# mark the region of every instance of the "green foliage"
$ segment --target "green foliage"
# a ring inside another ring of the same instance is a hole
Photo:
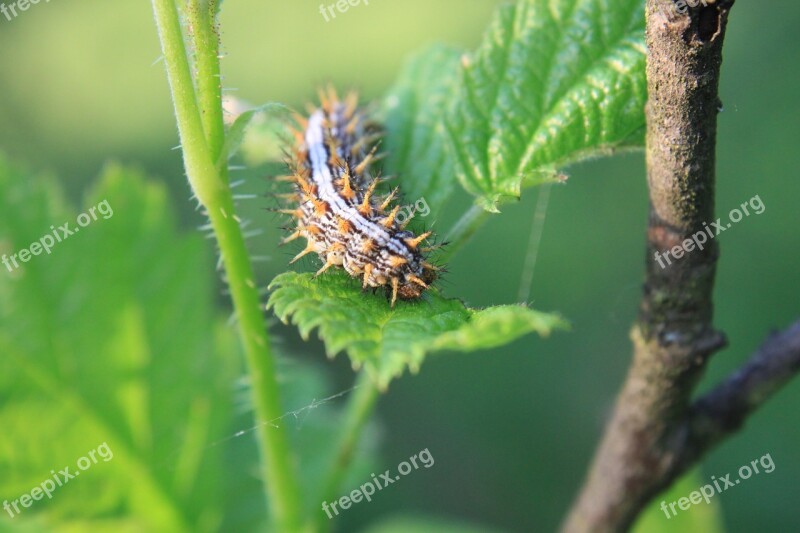
[[[227,331],[214,326],[211,283],[212,258],[201,236],[178,236],[163,187],[147,184],[139,175],[112,166],[86,200],[84,210],[107,199],[114,216],[101,217],[53,247],[51,253],[35,256],[12,272],[0,271],[1,320],[5,327],[0,330],[0,424],[3,428],[0,453],[0,499],[15,500],[67,465],[75,472],[76,461],[106,441],[114,456],[109,462],[100,461],[47,499],[37,502],[13,520],[17,525],[35,517],[53,526],[97,522],[97,528],[193,530],[211,530],[222,520],[218,482],[222,477],[219,450],[207,447],[211,436],[224,432],[229,416],[228,385],[233,376],[228,362],[235,361],[235,342]],[[2,253],[10,254],[27,247],[65,222],[77,229],[75,210],[66,205],[54,181],[32,177],[0,160],[0,229]],[[120,515],[124,520],[102,523]]]
[[[120,168],[110,167],[85,202],[85,210],[107,200],[115,216],[97,220],[51,250],[0,276],[0,319],[9,326],[0,331],[0,419],[5,437],[0,447],[0,465],[15,465],[0,481],[0,497],[13,500],[105,442],[114,453],[112,460],[97,465],[15,520],[14,527],[69,527],[99,530],[153,529],[202,530],[241,525],[225,515],[245,504],[218,497],[222,486],[231,482],[220,459],[222,448],[212,445],[233,423],[228,385],[235,373],[236,344],[230,332],[214,319],[211,292],[212,260],[201,237],[178,235],[163,190]],[[454,193],[456,180],[488,211],[523,187],[554,177],[560,166],[603,151],[638,142],[643,123],[644,85],[641,5],[630,0],[616,0],[611,10],[595,2],[565,1],[553,7],[541,0],[525,0],[498,11],[481,48],[471,57],[439,46],[411,60],[384,101],[382,112],[387,131],[388,171],[400,174],[405,195],[413,200],[424,197],[436,213]],[[269,305],[283,321],[294,321],[305,339],[317,328],[330,356],[345,350],[356,368],[364,367],[382,389],[407,368],[415,372],[430,352],[490,350],[534,331],[544,336],[566,324],[557,316],[514,305],[475,310],[431,290],[421,302],[399,302],[393,310],[382,295],[362,294],[356,281],[339,271],[319,277],[288,272],[274,279]],[[0,252],[11,254],[33,243],[76,215],[52,180],[30,177],[0,160],[0,236]],[[316,474],[334,461],[335,450],[323,444],[335,441],[338,415],[324,406],[303,431],[289,431],[293,449],[303,451],[300,463],[303,493],[314,493]],[[282,425],[306,416],[306,397],[317,397],[324,384],[300,368],[285,392],[293,411],[268,423]],[[248,125],[259,112],[286,114],[283,105],[269,104],[241,115],[227,131],[218,164],[222,165],[241,148]],[[316,502],[302,503],[310,514]]]
[[[106,441],[114,457],[100,462],[13,519],[0,512],[0,530],[182,531],[245,530],[263,528],[266,519],[260,481],[249,474],[259,460],[252,430],[232,439],[237,430],[253,427],[252,402],[247,386],[233,397],[231,384],[240,369],[235,332],[214,317],[213,259],[201,235],[177,233],[164,188],[147,182],[138,174],[111,165],[86,200],[82,212],[106,199],[114,214],[97,220],[12,272],[0,269],[0,423],[4,429],[0,447],[0,501],[17,499],[66,466],[75,472],[77,460]],[[316,369],[296,361],[283,360],[279,368],[285,415],[270,423],[286,427],[294,450],[304,494],[317,494],[319,475],[333,460],[341,416],[337,405],[319,400],[335,392]],[[14,254],[66,222],[75,230],[77,211],[68,205],[55,181],[30,175],[0,160],[0,254]],[[348,479],[356,481],[370,475],[376,433],[369,429]],[[319,501],[305,501],[309,514],[316,512]]]
[[[500,7],[478,51],[464,60],[456,103],[447,125],[459,179],[467,191],[476,196],[478,203],[492,211],[503,197],[519,197],[521,186],[532,185],[554,177],[561,166],[630,142],[641,142],[638,133],[643,129],[646,92],[644,68],[645,58],[643,6],[641,0],[612,0],[608,2],[577,0],[522,0],[514,6]]]
[[[416,372],[427,354],[444,350],[468,352],[503,345],[531,332],[547,335],[554,329],[566,327],[558,316],[538,312],[519,305],[499,306],[481,310],[467,308],[458,300],[442,298],[434,289],[423,299],[415,302],[399,301],[393,310],[384,296],[361,293],[357,281],[342,272],[331,272],[315,279],[312,275],[291,272],[278,275],[270,286],[273,290],[268,305],[282,321],[295,323],[306,340],[316,327],[330,357],[345,350],[356,369],[364,366],[379,387],[385,388],[392,379],[402,374],[407,367]]]
[[[486,210],[495,211],[502,200],[519,197],[521,188],[560,178],[559,169],[578,160],[608,152],[617,148],[642,145],[646,94],[645,75],[644,14],[640,0],[613,0],[606,2],[567,0],[553,3],[545,0],[523,0],[498,10],[477,52],[460,57],[456,51],[437,47],[415,57],[403,71],[385,102],[389,169],[401,175],[404,192],[413,199],[424,195],[430,204],[440,206],[451,192],[455,178]]]
[[[399,175],[404,197],[409,201],[425,198],[433,213],[439,213],[445,201],[450,197],[456,183],[451,158],[446,150],[446,138],[444,124],[448,107],[452,99],[455,86],[453,82],[457,77],[459,51],[437,46],[413,57],[404,68],[397,81],[383,101],[382,118],[387,133],[385,143],[387,158],[386,167]]]
[[[559,166],[624,145],[640,143],[645,99],[643,11],[639,0],[613,0],[610,5],[598,2],[569,0],[553,4],[540,0],[522,0],[515,6],[500,7],[477,53],[461,57],[456,50],[437,46],[410,60],[382,104],[382,117],[387,131],[388,173],[399,173],[404,195],[412,201],[423,196],[436,214],[453,194],[456,177],[483,208],[494,212],[502,198],[519,196],[521,187],[556,178]],[[363,297],[355,283],[338,274],[315,280],[306,275],[285,274],[276,278],[270,304],[284,322],[292,316],[305,338],[317,326],[330,356],[345,349],[356,368],[364,366],[383,388],[406,367],[416,370],[427,352],[446,349],[466,351],[502,345],[532,330],[547,333],[560,319],[515,306],[474,311],[434,293],[425,302],[401,305],[392,312],[381,299]]]

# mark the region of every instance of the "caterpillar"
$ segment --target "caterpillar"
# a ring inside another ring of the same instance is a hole
[[[434,248],[420,246],[433,235],[430,231],[417,235],[405,228],[411,217],[401,223],[397,219],[399,204],[388,211],[400,188],[396,188],[386,197],[377,197],[376,188],[383,178],[373,175],[369,167],[381,156],[376,155],[380,134],[358,106],[358,96],[353,92],[341,101],[332,87],[320,92],[320,107],[311,108],[308,118],[294,114],[299,128],[294,130],[294,145],[287,163],[292,174],[281,179],[294,183],[295,193],[286,197],[300,205],[292,209],[279,209],[297,221],[282,244],[304,237],[307,246],[291,260],[291,264],[308,254],[316,253],[324,264],[316,273],[317,277],[331,267],[343,268],[350,276],[360,278],[363,289],[384,287],[393,308],[397,299],[409,300],[418,299],[437,277],[438,267],[428,262],[425,255]]]

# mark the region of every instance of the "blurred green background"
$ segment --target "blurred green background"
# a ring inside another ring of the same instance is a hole
[[[394,485],[369,504],[354,506],[338,522],[346,532],[400,511],[447,516],[508,531],[550,531],[556,528],[578,487],[630,359],[628,332],[638,305],[642,275],[647,202],[642,154],[630,154],[570,167],[568,183],[553,187],[531,295],[536,309],[559,311],[572,322],[573,330],[544,340],[531,336],[488,354],[430,357],[419,374],[395,381],[378,408],[381,450],[377,468],[381,471],[428,447],[436,466]],[[192,232],[203,221],[188,200],[171,103],[149,2],[70,1],[36,5],[10,22],[0,17],[0,149],[13,160],[55,175],[76,204],[109,159],[138,169],[167,186],[183,231]],[[707,388],[737,367],[771,330],[784,327],[799,314],[800,279],[797,272],[800,149],[800,102],[797,98],[800,4],[783,1],[769,7],[740,1],[733,10],[725,48],[721,93],[724,109],[719,118],[717,214],[721,215],[758,194],[767,208],[761,216],[750,216],[719,237],[722,251],[715,296],[717,325],[729,335],[730,347],[715,357],[701,388]],[[383,95],[410,53],[437,41],[472,50],[479,42],[496,0],[371,0],[326,23],[316,1],[225,0],[221,16],[224,84],[229,93],[256,104],[276,100],[301,109],[322,82],[359,89],[367,101]],[[702,464],[700,480],[723,475],[769,452],[777,465],[774,473],[758,476],[717,497],[727,531],[794,531],[800,523],[800,508],[795,501],[800,469],[799,381],[786,388],[749,422],[743,432],[712,453]],[[444,291],[476,307],[516,301],[537,192],[527,190],[519,203],[505,206],[450,263]],[[255,199],[244,211],[265,232],[250,244],[273,260],[257,265],[262,283],[286,270],[290,252],[275,246],[281,235],[276,218],[260,209],[269,202]],[[328,362],[319,342],[302,343],[292,329],[275,327],[286,352],[323,367],[339,391],[350,386],[352,372],[345,357]],[[246,192],[263,193],[262,169],[250,169]],[[227,312],[227,298],[216,283],[219,313]],[[450,223],[433,214],[430,220],[441,233]],[[240,428],[233,427],[216,437],[225,438]]]

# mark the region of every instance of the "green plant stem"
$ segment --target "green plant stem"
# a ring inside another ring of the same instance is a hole
[[[211,198],[216,197],[226,188],[221,181],[209,155],[197,106],[190,68],[183,40],[177,9],[173,0],[152,0],[156,20],[178,124],[185,167],[190,184],[195,195],[202,205],[209,206]]]
[[[279,419],[283,413],[279,400],[274,356],[271,350],[251,266],[240,227],[234,215],[234,206],[230,189],[220,177],[205,138],[180,25],[177,7],[174,0],[152,0],[177,119],[187,176],[197,198],[205,206],[218,242],[228,280],[249,370],[255,415],[259,427],[258,439],[262,462],[262,472],[267,489],[268,502],[275,527],[280,532],[300,531],[301,509],[298,485],[284,428],[272,425],[271,421]]]
[[[456,223],[444,239],[449,244],[444,249],[439,259],[442,262],[446,262],[461,248],[486,220],[490,213],[478,205],[473,205]]]
[[[301,508],[298,483],[292,467],[294,463],[285,429],[270,422],[280,418],[283,413],[280,402],[276,373],[275,357],[271,349],[249,258],[239,224],[233,217],[233,202],[229,190],[224,200],[224,204],[217,209],[209,209],[209,214],[223,259],[248,364],[252,398],[259,427],[259,443],[262,460],[262,468],[271,511],[279,531],[291,532],[300,530]]]
[[[366,372],[362,370],[358,379],[356,388],[346,408],[345,416],[336,450],[336,454],[329,470],[323,478],[323,484],[322,501],[329,501],[336,499],[348,467],[365,426],[373,411],[379,396],[379,391]],[[321,512],[317,514],[317,530],[327,530],[329,521],[326,515]]]
[[[218,4],[218,0],[190,0],[188,4],[188,16],[192,31],[192,42],[194,47],[197,85],[197,101],[200,108],[201,118],[208,145],[213,161],[218,161],[224,144],[225,136],[222,107],[221,86],[221,75],[219,57],[219,40],[215,17]],[[226,179],[227,170],[224,166],[220,170],[221,177]]]

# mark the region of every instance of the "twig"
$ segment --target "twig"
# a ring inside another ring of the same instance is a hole
[[[686,434],[687,449],[683,455],[684,461],[692,461],[726,437],[740,428],[748,416],[774,394],[800,370],[800,320],[785,330],[768,338],[760,348],[744,366],[711,391],[695,402],[685,425],[677,432]]]
[[[650,201],[646,278],[639,317],[631,332],[634,346],[633,362],[583,488],[563,527],[567,533],[625,531],[654,494],[666,487],[716,443],[739,427],[747,415],[798,370],[796,326],[769,342],[749,365],[705,398],[691,406],[691,395],[712,354],[725,345],[725,337],[712,327],[712,293],[718,250],[713,240],[663,267],[658,258],[704,229],[714,213],[716,119],[719,108],[718,87],[724,36],[732,0],[722,0],[690,10],[687,15],[663,8],[664,0],[648,0],[646,9],[647,69],[648,100],[646,157]]]

